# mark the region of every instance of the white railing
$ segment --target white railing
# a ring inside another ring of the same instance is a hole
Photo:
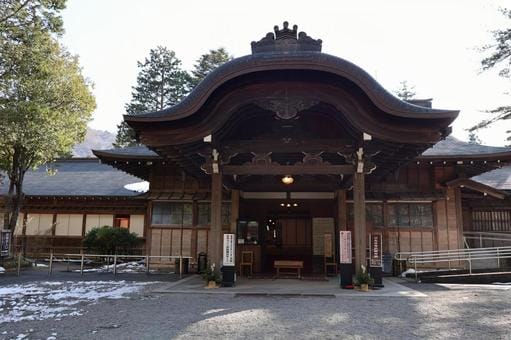
[[[484,232],[463,232],[464,245],[469,248],[468,240],[472,240],[479,243],[479,248],[483,248],[486,241],[509,242],[511,245],[511,233]]]
[[[472,262],[478,260],[497,260],[497,266],[500,267],[501,261],[503,259],[511,258],[511,246],[505,246],[503,247],[473,248],[467,249],[442,250],[422,252],[400,252],[395,254],[394,258],[399,261],[405,261],[414,267],[416,280],[417,278],[417,266],[419,265],[445,263],[447,262],[450,270],[452,263],[467,263],[469,268],[469,275],[472,275]]]

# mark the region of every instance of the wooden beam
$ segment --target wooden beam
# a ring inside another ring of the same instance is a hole
[[[303,164],[295,165],[284,165],[272,164],[268,165],[248,164],[246,165],[223,165],[222,170],[223,174],[230,175],[306,175],[327,175],[354,174],[354,165],[301,165]]]
[[[232,141],[221,147],[222,154],[227,153],[233,154],[242,153],[267,153],[272,152],[276,153],[299,152],[316,152],[349,153],[353,153],[355,150],[354,144],[352,140],[327,139],[293,139],[289,140],[279,139],[272,139],[270,140],[258,140],[236,141]]]

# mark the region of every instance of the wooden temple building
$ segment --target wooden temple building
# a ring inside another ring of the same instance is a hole
[[[511,232],[511,149],[464,143],[448,135],[459,111],[434,109],[430,100],[402,101],[388,92],[367,73],[352,62],[321,52],[322,42],[285,24],[252,44],[252,54],[229,61],[211,73],[180,104],[160,111],[124,116],[125,120],[136,132],[142,146],[94,151],[98,159],[59,160],[49,166],[58,170],[54,176],[47,176],[44,166],[26,175],[26,198],[15,236],[27,245],[79,246],[86,232],[96,226],[108,225],[128,228],[144,239],[145,252],[152,255],[187,255],[195,259],[204,251],[212,263],[221,264],[223,233],[236,233],[237,263],[242,253],[251,253],[254,273],[272,272],[274,260],[303,260],[305,272],[323,271],[324,252],[324,234],[333,235],[333,257],[338,261],[339,230],[351,230],[353,237],[353,255],[355,269],[367,262],[368,234],[378,233],[383,236],[384,271],[388,271],[387,260],[398,251],[425,251],[463,248],[463,233],[467,231]],[[126,185],[142,181],[150,182],[146,193],[127,190]]]

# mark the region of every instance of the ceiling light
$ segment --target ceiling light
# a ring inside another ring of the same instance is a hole
[[[294,182],[294,178],[290,175],[283,176],[281,180],[283,184],[289,185],[293,183]]]

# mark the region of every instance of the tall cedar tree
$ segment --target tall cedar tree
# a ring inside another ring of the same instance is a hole
[[[23,184],[25,173],[30,169],[51,161],[57,156],[70,150],[74,144],[82,140],[85,134],[87,124],[95,107],[94,97],[92,96],[89,82],[83,77],[76,57],[63,50],[56,39],[62,31],[62,21],[58,13],[65,7],[65,1],[51,0],[38,1],[1,1],[0,17],[0,169],[10,178],[6,204],[5,224],[14,231],[23,201]]]
[[[207,54],[203,54],[196,62],[192,71],[191,87],[193,88],[197,86],[208,74],[221,65],[233,59],[233,57],[222,47],[214,50],[210,50]]]
[[[190,78],[189,74],[181,69],[181,62],[176,56],[174,51],[171,51],[164,47],[159,46],[150,50],[149,57],[143,62],[138,62],[139,73],[137,79],[137,84],[133,88],[131,101],[125,107],[128,114],[138,114],[146,112],[162,110],[166,107],[175,105],[188,94],[189,90]],[[134,131],[123,121],[118,126],[118,131],[114,145],[119,148],[124,147],[138,145],[136,140]]]
[[[203,55],[197,60],[191,75],[180,69],[181,62],[175,57],[175,53],[163,47],[158,47],[150,51],[150,57],[143,63],[137,63],[140,69],[137,81],[137,86],[133,87],[132,99],[130,103],[126,105],[126,109],[129,114],[136,114],[144,112],[159,110],[176,104],[183,98],[205,77],[212,71],[232,58],[224,48],[219,48]],[[121,122],[118,126],[118,131],[114,147],[124,147],[138,145],[134,132],[125,122]]]
[[[492,69],[498,70],[499,76],[511,80],[511,27],[509,28],[492,31],[494,42],[481,48],[485,52],[490,52],[490,55],[481,61],[482,68],[484,71]],[[475,131],[481,128],[487,127],[493,123],[498,121],[511,119],[511,105],[504,105],[488,111],[486,112],[493,114],[492,118],[483,121],[469,129],[469,132]],[[502,14],[511,20],[511,9],[501,9]],[[507,141],[511,143],[511,131],[507,131],[508,134]]]

